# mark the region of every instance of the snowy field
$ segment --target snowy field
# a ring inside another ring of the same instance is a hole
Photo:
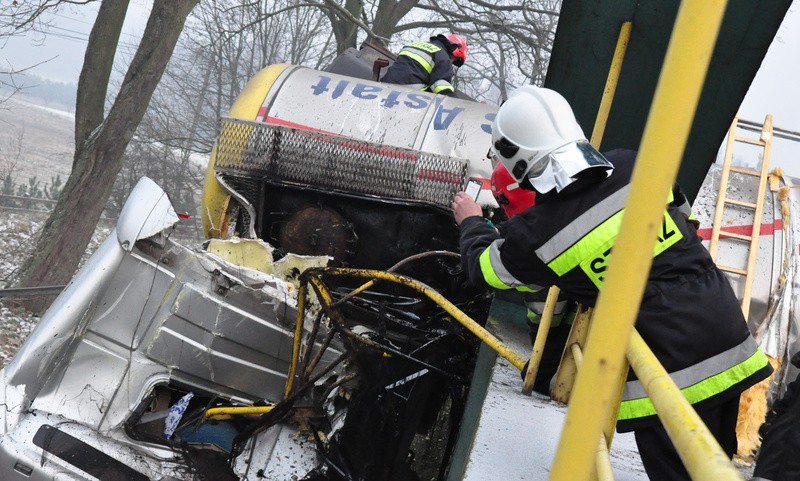
[[[18,269],[20,264],[33,249],[37,234],[47,217],[47,213],[35,213],[9,210],[0,208],[0,287],[4,287]],[[5,366],[38,321],[38,317],[30,314],[23,309],[12,299],[0,298],[0,363]],[[96,229],[95,234],[87,250],[87,258],[111,232],[111,226],[101,225]]]

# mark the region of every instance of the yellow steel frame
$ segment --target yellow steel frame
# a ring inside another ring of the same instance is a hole
[[[631,354],[641,353],[642,349],[631,336],[652,261],[652,252],[667,196],[676,176],[726,5],[728,0],[686,0],[681,5],[645,130],[631,184],[631,189],[617,242],[595,310],[593,327],[590,331],[583,365],[578,374],[567,412],[564,429],[549,479],[559,481],[585,480],[591,475],[597,439],[612,408],[615,384],[623,367],[628,343],[632,342]],[[690,474],[696,479],[734,480],[740,477],[730,463],[713,463],[714,474],[703,474],[708,460],[726,456],[707,431],[702,435],[690,437],[677,448],[697,455],[682,455]],[[683,432],[699,427],[693,422],[691,405],[685,404],[667,413],[659,413],[669,432]],[[677,388],[668,376],[660,376],[657,385]],[[682,398],[679,391],[664,391],[667,399]],[[646,353],[647,365],[657,364],[651,353]]]
[[[374,284],[375,280],[384,280],[404,285],[423,294],[433,301],[452,317],[518,369],[522,370],[526,361],[509,347],[476,322],[434,289],[419,281],[409,277],[388,272],[375,270],[343,268],[313,268],[305,270],[302,275],[300,288],[298,292],[298,306],[291,363],[285,390],[285,397],[289,397],[292,391],[299,361],[302,331],[306,308],[307,286],[309,279],[318,290],[319,301],[328,307],[335,303],[329,293],[320,280],[321,276],[347,276],[371,279],[366,284],[357,289],[359,293]]]

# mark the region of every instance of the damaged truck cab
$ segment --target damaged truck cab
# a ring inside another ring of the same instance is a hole
[[[112,234],[49,309],[13,361],[0,374],[0,477],[4,480],[98,479],[155,480],[346,480],[445,479],[462,419],[478,346],[478,340],[427,297],[403,285],[376,281],[366,289],[356,289],[368,280],[330,274],[329,268],[389,270],[425,283],[479,322],[485,320],[490,297],[468,284],[457,255],[458,229],[449,210],[450,201],[471,176],[484,180],[481,203],[496,207],[487,182],[492,168],[486,154],[495,107],[330,72],[277,64],[255,75],[222,123],[203,190],[202,221],[208,240],[202,249],[183,246],[169,237],[177,217],[164,191],[146,178],[133,191]],[[309,286],[309,271],[318,277]]]

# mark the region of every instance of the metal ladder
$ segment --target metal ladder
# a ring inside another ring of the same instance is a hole
[[[753,139],[736,135],[736,130],[739,122],[738,115],[734,118],[728,133],[724,158],[720,179],[720,185],[709,248],[712,259],[716,261],[720,237],[734,239],[750,243],[745,269],[717,264],[720,270],[745,277],[745,282],[741,298],[742,310],[746,319],[749,313],[754,270],[758,251],[758,244],[760,233],[764,199],[769,169],[769,160],[771,151],[773,135],[773,119],[771,114],[766,116],[759,138]],[[725,229],[722,225],[723,214],[726,204],[754,210],[752,230],[750,235],[736,233]],[[728,187],[730,172],[757,177],[759,180],[757,193],[753,203],[728,197]],[[763,147],[763,153],[760,170],[732,166],[733,146],[736,141]]]

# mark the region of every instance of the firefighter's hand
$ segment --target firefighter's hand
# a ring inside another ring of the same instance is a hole
[[[460,225],[466,217],[477,216],[482,216],[483,212],[481,207],[468,195],[464,191],[456,193],[452,205],[453,211],[456,222]]]

